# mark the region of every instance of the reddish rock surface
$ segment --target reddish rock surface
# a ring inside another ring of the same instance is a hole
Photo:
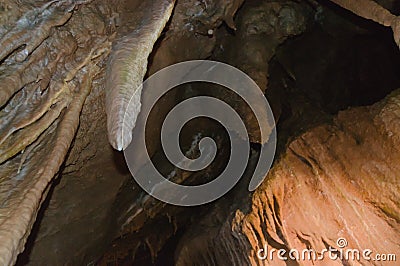
[[[371,259],[377,254],[397,254],[400,242],[400,196],[399,167],[400,157],[399,149],[400,139],[400,91],[396,91],[386,99],[370,107],[362,107],[340,112],[333,124],[320,126],[305,133],[293,141],[269,174],[265,183],[253,194],[250,208],[242,201],[237,210],[229,213],[226,217],[216,216],[217,222],[211,222],[207,217],[182,239],[180,249],[176,252],[177,265],[185,265],[196,260],[196,265],[229,265],[257,265],[286,265],[275,256],[275,259],[262,261],[257,258],[257,251],[268,246],[268,250],[277,249],[313,249],[318,252],[330,247],[338,249],[337,240],[344,237],[349,244],[343,249],[372,250]],[[316,261],[314,265],[360,265],[354,261],[332,261],[326,255],[324,261]],[[362,264],[381,265],[381,262],[360,259]],[[312,261],[300,261],[300,265],[313,265]],[[217,214],[219,207],[210,215]],[[236,196],[236,202],[241,200]]]

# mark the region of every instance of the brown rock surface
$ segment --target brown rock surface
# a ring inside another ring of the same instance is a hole
[[[400,91],[396,91],[384,100],[370,107],[362,107],[340,112],[333,124],[320,126],[310,130],[291,142],[284,154],[269,174],[265,183],[253,194],[250,207],[237,196],[234,202],[225,203],[239,206],[236,211],[231,211],[224,218],[217,214],[222,207],[217,208],[210,214],[216,221],[206,218],[182,239],[180,247],[176,254],[177,265],[183,265],[195,261],[197,265],[286,265],[277,259],[262,261],[257,258],[257,251],[266,245],[269,249],[313,249],[317,252],[329,247],[338,248],[336,241],[340,238],[345,238],[348,242],[346,249],[372,250],[372,259],[377,254],[397,254],[400,242],[400,196],[399,168],[400,156],[399,150],[400,138]],[[359,265],[354,261],[331,261],[326,256],[324,261],[316,261],[315,265]],[[381,265],[376,261],[360,260],[364,264]],[[300,265],[313,265],[312,261],[300,261]]]
[[[19,262],[36,265],[49,264],[58,265],[66,263],[73,264],[90,263],[95,261],[114,238],[143,225],[147,221],[158,215],[163,217],[165,204],[160,204],[151,198],[151,206],[147,207],[149,196],[142,200],[143,194],[132,181],[124,163],[123,155],[112,150],[107,139],[105,108],[105,69],[107,57],[93,57],[96,72],[87,72],[90,94],[85,94],[81,101],[75,102],[83,108],[73,114],[76,120],[80,118],[79,127],[67,136],[63,134],[63,150],[57,153],[57,163],[45,177],[39,176],[43,185],[34,196],[39,202],[29,202],[32,213],[22,227],[20,235],[8,234],[10,241],[16,241],[17,248],[5,241],[3,243],[5,252],[13,255],[12,261],[22,251],[40,206],[50,190],[51,198],[47,201],[36,225],[27,249]],[[74,9],[67,23],[61,27],[53,30],[55,35],[48,39],[65,48],[61,51],[56,45],[54,53],[49,53],[49,58],[40,58],[41,53],[46,53],[46,41],[34,51],[30,60],[43,60],[36,63],[25,64],[30,79],[42,71],[50,81],[68,73],[67,81],[75,85],[79,84],[80,79],[74,79],[75,70],[74,60],[82,72],[86,73],[87,67],[79,64],[81,58],[89,57],[92,48],[96,52],[98,42],[103,44],[104,55],[108,55],[112,43],[101,38],[107,36],[114,41],[116,29],[120,32],[129,32],[138,22],[132,23],[131,13],[137,12],[146,15],[144,10],[134,9],[137,1],[105,2],[88,2],[87,6]],[[212,51],[214,44],[207,36],[198,35],[194,30],[176,31],[169,32],[168,37],[158,44],[161,51],[170,50],[167,58],[160,55],[153,55],[151,60],[153,68],[148,72],[156,71],[160,67],[182,60],[207,57]],[[14,207],[21,198],[21,193],[35,182],[35,178],[26,178],[24,183],[13,181],[14,176],[28,176],[40,167],[36,162],[49,160],[48,147],[54,145],[42,137],[35,144],[40,148],[41,154],[26,152],[30,156],[20,162],[24,155],[19,155],[0,167],[1,178],[11,179],[0,184],[5,194],[7,190],[13,191],[14,201],[4,205],[4,213]],[[182,27],[186,23],[193,24],[195,28],[220,26],[226,18],[231,20],[241,1],[216,1],[210,6],[196,6],[187,2],[177,6],[176,14],[171,27]],[[21,95],[26,98],[21,107],[22,113],[18,116],[26,120],[26,113],[37,115],[41,102],[28,109],[32,95]],[[163,227],[164,238],[153,237],[152,243],[156,252],[162,247],[169,236],[166,232],[170,229]],[[127,221],[143,204],[146,208],[146,215],[133,221]],[[127,195],[131,201],[122,206],[118,204],[121,191]],[[200,15],[192,17],[185,13],[188,5]],[[199,43],[203,44],[195,54],[193,50],[181,51]],[[12,130],[17,121],[12,117],[6,121]],[[13,53],[3,67],[13,65]],[[137,208],[126,211],[136,200],[140,203]],[[6,156],[4,161],[10,158],[7,152],[2,151],[1,156]],[[72,71],[72,75],[63,68],[64,64]],[[160,106],[162,112],[171,102]],[[57,130],[57,124],[51,126],[49,130]],[[10,226],[17,230],[16,224],[10,222]],[[53,121],[48,119],[43,120],[51,125]],[[154,152],[156,144],[148,149]],[[74,100],[66,95],[67,102]],[[16,215],[20,214],[19,209],[15,209]],[[78,121],[74,121],[74,126],[78,127]],[[28,134],[21,137],[33,138]],[[14,6],[13,12],[20,10]],[[15,21],[7,21],[12,26]],[[22,78],[22,82],[32,82]],[[17,76],[9,81],[18,80]],[[218,6],[218,13],[213,12]],[[60,67],[56,68],[58,59]],[[42,131],[47,127],[41,125]],[[5,262],[10,258],[4,256]],[[23,86],[17,83],[14,87]],[[17,173],[21,166],[21,174]],[[60,111],[65,107],[61,104]],[[56,176],[58,180],[51,180]],[[48,249],[55,250],[49,253]],[[189,40],[184,42],[182,38]]]
[[[377,252],[395,253],[399,246],[399,201],[398,162],[400,99],[398,93],[373,106],[342,112],[332,125],[315,128],[293,141],[269,176],[269,180],[252,196],[243,186],[214,206],[210,205],[194,210],[171,207],[152,198],[137,188],[124,165],[122,155],[113,151],[106,138],[104,71],[117,28],[129,32],[131,26],[120,14],[127,12],[147,12],[136,8],[138,1],[69,0],[61,1],[0,0],[0,164],[0,265],[14,264],[34,227],[25,256],[31,265],[49,265],[94,263],[114,238],[127,238],[129,253],[147,245],[153,259],[179,231],[191,228],[181,240],[177,255],[177,264],[201,264],[206,263],[233,264],[260,263],[254,253],[265,244],[275,248],[295,248],[312,247],[318,250],[329,245],[334,247],[337,237],[346,237],[350,247],[369,248]],[[215,53],[219,35],[224,30],[222,24],[238,29],[227,34],[238,37],[226,54],[255,79],[264,90],[267,86],[268,60],[274,56],[274,49],[290,36],[301,33],[305,28],[303,4],[290,1],[252,1],[235,26],[233,18],[244,0],[178,1],[173,16],[149,61],[148,75],[165,66],[183,60],[207,58]],[[177,171],[173,177],[176,182],[201,181],[212,176],[207,171],[192,175]],[[174,97],[159,107],[159,113],[166,111],[174,102]],[[154,141],[151,153],[156,153],[158,142]],[[397,31],[398,18],[390,25]],[[128,4],[133,10],[124,10],[123,4]],[[277,22],[272,27],[265,20]],[[198,223],[200,215],[207,216]],[[44,208],[38,216],[41,204]],[[261,56],[252,56],[259,51]],[[117,247],[115,253],[122,253]]]

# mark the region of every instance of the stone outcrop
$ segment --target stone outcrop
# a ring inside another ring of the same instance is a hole
[[[182,238],[176,256],[176,265],[256,265],[287,265],[285,261],[279,260],[276,253],[271,260],[268,252],[266,260],[260,260],[256,254],[261,249],[276,250],[283,249],[288,252],[292,249],[302,250],[311,248],[317,252],[331,248],[339,249],[337,241],[343,237],[348,243],[343,249],[357,249],[361,252],[367,249],[372,251],[371,258],[378,254],[397,254],[400,235],[400,188],[398,175],[400,158],[399,152],[400,132],[400,91],[396,91],[382,101],[370,107],[362,107],[340,112],[332,124],[319,126],[306,132],[291,142],[285,152],[270,172],[266,181],[252,194],[250,207],[242,193],[233,199],[218,204],[212,212]],[[326,255],[324,260],[318,261],[307,260],[298,262],[302,265],[358,265],[357,261],[332,260]],[[381,265],[379,261],[367,261],[361,257],[362,264]],[[221,217],[221,209],[232,208]]]

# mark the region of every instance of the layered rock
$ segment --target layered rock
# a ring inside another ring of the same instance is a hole
[[[371,258],[378,254],[396,254],[399,245],[400,231],[400,197],[399,173],[400,115],[400,91],[396,91],[382,101],[370,107],[362,107],[340,112],[332,124],[319,126],[303,134],[290,143],[287,149],[268,175],[266,181],[257,190],[252,197],[250,206],[238,195],[233,201],[225,202],[208,215],[214,219],[205,218],[182,238],[179,248],[176,253],[176,265],[185,265],[194,261],[196,265],[227,265],[227,260],[229,265],[287,265],[285,261],[279,260],[276,254],[271,258],[269,252],[264,260],[260,260],[257,254],[259,250],[287,250],[286,257],[291,249],[303,250],[310,249],[320,252],[330,247],[339,250],[337,240],[343,238],[348,242],[342,250],[355,249],[361,251],[368,249],[372,250]],[[326,255],[323,260],[292,261],[291,264],[312,265],[358,265],[358,261],[341,259],[333,261]],[[361,256],[360,262],[365,264],[380,265],[379,261],[369,261]],[[229,212],[223,217],[216,214],[228,207],[235,210]]]

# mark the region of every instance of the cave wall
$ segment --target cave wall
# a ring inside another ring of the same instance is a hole
[[[266,94],[272,103],[276,118],[282,121],[285,136],[281,142],[282,153],[264,184],[252,195],[243,183],[225,198],[215,204],[193,209],[175,208],[152,199],[137,187],[126,168],[122,154],[113,150],[107,139],[105,104],[105,70],[112,42],[141,24],[130,16],[137,11],[146,16],[147,10],[138,9],[139,1],[122,1],[84,1],[56,10],[54,18],[50,16],[51,28],[39,23],[38,47],[2,41],[5,48],[1,53],[1,79],[7,86],[2,87],[1,102],[7,106],[1,110],[2,136],[11,136],[0,148],[9,161],[0,168],[1,190],[6,199],[0,209],[0,217],[9,217],[7,230],[0,230],[0,236],[20,235],[18,243],[2,242],[0,249],[9,255],[3,261],[15,260],[18,253],[22,251],[32,225],[33,229],[24,253],[19,257],[18,265],[101,264],[116,263],[129,257],[128,263],[147,256],[145,264],[163,263],[165,254],[175,252],[175,264],[269,264],[257,260],[255,252],[265,244],[272,248],[334,247],[337,237],[346,237],[350,247],[367,247],[379,251],[394,252],[399,234],[397,164],[399,92],[374,105],[336,113],[352,105],[372,104],[397,87],[398,75],[394,47],[385,41],[392,38],[392,32],[373,35],[386,29],[370,23],[363,27],[352,14],[347,21],[330,11],[338,8],[328,3],[311,5],[307,2],[232,0],[198,1],[178,1],[172,17],[149,59],[148,75],[170,64],[184,60],[210,58],[233,64],[249,74]],[[10,1],[1,3],[2,11],[0,32],[3,36],[23,13],[42,5],[47,1]],[[329,62],[342,53],[346,56],[346,45],[355,35],[360,48],[357,68],[336,66],[333,71]],[[335,50],[324,58],[318,57],[315,64],[297,63],[307,59],[291,53],[302,41],[303,34],[310,45],[302,50]],[[158,107],[153,123],[158,124],[165,113],[180,97],[191,95],[184,86]],[[177,181],[200,180],[212,174],[206,171],[194,175],[183,172],[176,172]],[[36,78],[40,80],[41,92],[62,90],[61,94],[51,92],[46,100],[30,101],[36,91]],[[9,211],[12,206],[19,206],[19,193],[26,193],[24,214]],[[320,75],[309,87],[308,70],[317,67]],[[342,83],[330,82],[327,74],[342,68],[343,72],[337,74]],[[323,42],[318,38],[322,35],[306,35],[314,27],[322,27],[325,35]],[[304,116],[304,106],[309,106],[314,115],[307,114],[308,121],[288,117]],[[394,12],[399,8],[394,1],[381,1]],[[223,93],[215,94],[235,105],[235,98]],[[23,28],[13,33],[23,37],[33,33]],[[150,147],[151,153],[157,155],[159,143],[155,140]],[[268,77],[277,69],[283,77],[278,80]],[[377,70],[387,78],[373,79],[379,75],[364,76]],[[7,70],[20,64],[27,73]],[[257,150],[253,149],[250,165],[257,159]],[[45,109],[50,120],[39,120]],[[337,84],[350,85],[346,90],[336,89]],[[385,43],[370,40],[384,35]],[[299,102],[296,92],[309,99]],[[363,46],[364,40],[373,45],[374,49]],[[209,133],[220,130],[207,125]],[[314,128],[314,120],[318,120],[322,125]],[[352,99],[361,93],[366,93],[356,101]],[[257,129],[252,129],[254,143]],[[25,133],[35,132],[35,139]],[[293,140],[299,129],[302,134]],[[347,70],[354,71],[345,78]],[[363,58],[371,50],[371,57]],[[40,125],[34,130],[29,125]],[[44,171],[47,179],[41,180]],[[155,130],[149,137],[157,136]],[[218,141],[223,149],[224,141]],[[317,213],[308,210],[324,210]]]
[[[271,260],[268,252],[266,260],[261,260],[256,256],[259,249],[296,250],[312,249],[319,252],[328,247],[339,249],[336,241],[341,238],[345,238],[347,242],[346,248],[362,250],[371,249],[374,253],[395,254],[398,247],[399,233],[399,185],[398,178],[399,168],[399,122],[400,95],[398,89],[384,100],[369,107],[361,107],[340,112],[332,124],[319,126],[308,131],[291,142],[282,156],[269,173],[266,180],[252,196],[250,208],[243,195],[237,194],[234,200],[217,202],[214,210],[196,225],[189,229],[181,239],[175,254],[177,265],[288,265],[299,265],[328,265],[357,265],[357,261],[330,260],[328,256],[322,261],[282,261],[275,256]],[[360,260],[360,263],[377,265],[381,262]],[[232,208],[231,204],[235,210],[221,215],[221,209]]]

